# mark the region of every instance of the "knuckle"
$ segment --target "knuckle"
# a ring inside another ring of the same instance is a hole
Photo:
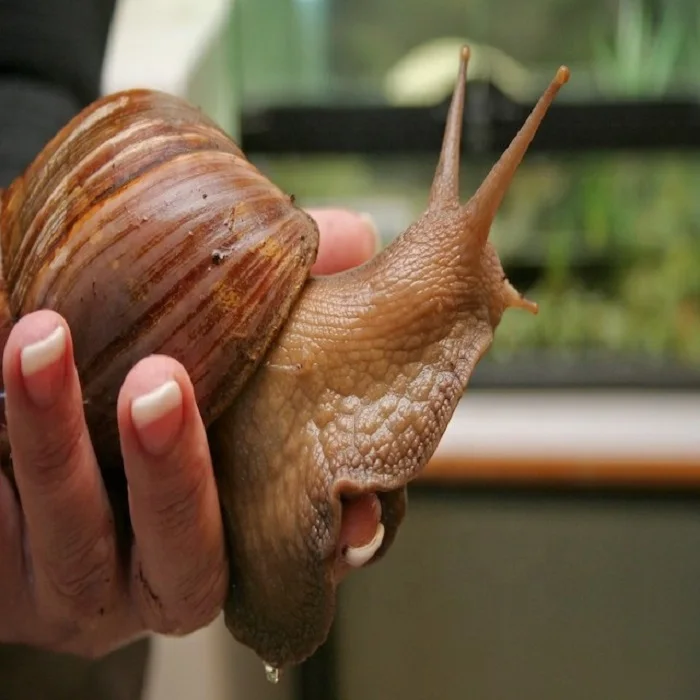
[[[220,566],[216,571],[210,572],[189,595],[185,597],[185,603],[191,611],[195,624],[199,627],[207,625],[216,618],[220,611],[223,601],[226,583],[225,570]]]
[[[53,429],[45,431],[37,436],[31,448],[31,452],[21,463],[27,463],[29,473],[42,489],[48,492],[56,491],[65,485],[70,474],[79,467],[82,449],[83,432],[82,423],[77,416],[62,422]]]
[[[44,576],[48,583],[49,592],[47,604],[58,612],[59,617],[75,620],[92,619],[104,615],[110,589],[114,581],[115,569],[114,549],[108,537],[101,537],[96,541],[87,543],[80,538],[64,547],[57,557],[48,562],[44,568]]]
[[[153,514],[158,530],[173,539],[182,538],[187,538],[197,518],[201,501],[201,496],[206,486],[203,470],[192,469],[187,478],[178,478],[176,485],[169,489],[163,489],[160,495],[153,504]]]
[[[179,585],[167,596],[158,594],[152,584],[143,572],[143,568],[139,566],[135,577],[136,595],[143,619],[150,630],[158,634],[170,636],[180,636],[192,633],[211,623],[220,612],[225,591],[226,579],[224,570],[207,571],[205,575],[191,578],[188,583]]]
[[[187,463],[186,467],[168,470],[174,477],[159,485],[159,490],[146,501],[139,497],[139,507],[145,506],[149,511],[145,521],[149,524],[147,529],[136,533],[137,540],[150,540],[152,552],[154,543],[158,543],[159,559],[168,548],[175,550],[177,559],[173,558],[165,571],[142,550],[132,569],[132,594],[144,624],[155,633],[171,636],[179,636],[191,633],[207,625],[214,620],[220,611],[225,593],[228,573],[223,542],[213,546],[209,539],[211,512],[205,506],[209,501],[207,489],[211,486],[209,471],[196,459]],[[144,521],[139,517],[140,525],[144,528]]]
[[[134,590],[134,596],[140,611],[146,627],[157,634],[170,635],[186,634],[189,630],[185,629],[184,620],[180,618],[178,606],[167,605],[163,598],[156,590],[145,573],[142,564],[139,563],[135,571],[133,583]]]

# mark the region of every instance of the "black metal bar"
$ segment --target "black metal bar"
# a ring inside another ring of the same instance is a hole
[[[441,142],[447,109],[447,103],[434,107],[344,106],[273,106],[257,110],[243,110],[241,130],[243,147],[248,153],[273,154],[293,153],[316,154],[434,154]],[[631,101],[620,102],[554,103],[531,146],[535,151],[572,152],[599,150],[700,149],[700,104],[691,100]],[[481,90],[474,103],[479,105],[479,114],[470,109],[465,116],[464,150],[483,153],[502,151],[521,126],[532,106],[515,104],[490,86],[470,86],[470,96]]]
[[[300,700],[339,700],[340,696],[337,674],[337,619],[333,625],[326,641],[315,654],[298,667],[297,680],[294,697]]]
[[[640,391],[659,391],[679,393],[697,393],[700,388],[700,366],[692,366],[664,359],[657,360],[629,355],[592,350],[570,353],[560,352],[538,348],[528,352],[517,353],[510,361],[499,361],[485,357],[476,367],[469,384],[470,390],[479,389],[556,391],[569,390],[588,391],[597,390]]]

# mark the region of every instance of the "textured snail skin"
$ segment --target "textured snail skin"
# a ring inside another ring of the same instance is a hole
[[[488,236],[493,219],[520,162],[554,96],[570,74],[562,67],[518,134],[468,203],[459,202],[459,158],[468,51],[464,50],[429,203],[424,215],[369,263],[338,275],[310,279],[264,362],[212,430],[218,465],[235,464],[235,469],[219,470],[218,477],[227,531],[232,533],[231,581],[233,588],[225,609],[227,623],[236,637],[257,651],[266,662],[277,669],[304,659],[325,639],[332,622],[338,581],[337,544],[343,516],[343,496],[378,494],[385,540],[369,563],[378,561],[392,544],[406,509],[406,485],[424,468],[436,448],[475,367],[490,346],[504,310],[516,306],[536,313],[536,304],[525,299],[510,285]]]
[[[319,240],[315,224],[252,166],[215,125],[176,99],[150,92],[121,93],[97,103],[66,128],[1,200],[2,260],[9,301],[5,334],[13,318],[43,306],[62,312],[75,334],[77,366],[88,396],[88,424],[105,464],[117,463],[115,403],[120,382],[137,359],[156,351],[172,355],[190,371],[208,431],[230,555],[230,588],[224,612],[230,632],[276,670],[309,657],[326,638],[333,619],[337,587],[344,573],[341,531],[350,512],[348,497],[378,495],[385,538],[368,564],[379,560],[391,546],[406,510],[406,486],[430,460],[478,361],[486,354],[505,309],[518,306],[536,314],[537,307],[513,289],[488,238],[491,224],[511,181],[552,100],[570,74],[562,67],[515,138],[468,203],[459,201],[460,148],[468,52],[464,49],[428,207],[422,217],[371,261],[350,271],[326,277],[309,277]]]

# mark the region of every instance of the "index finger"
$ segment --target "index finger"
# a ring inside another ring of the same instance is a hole
[[[50,615],[66,620],[96,614],[103,609],[116,583],[113,576],[117,561],[109,502],[103,486],[84,417],[81,391],[73,358],[70,330],[59,314],[44,310],[33,313],[20,319],[8,338],[3,357],[3,371],[6,395],[6,421],[12,450],[14,474],[27,529],[38,602],[46,606]]]

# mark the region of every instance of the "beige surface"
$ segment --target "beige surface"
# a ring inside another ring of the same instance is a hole
[[[145,700],[174,700],[201,697],[211,700],[228,699],[232,697],[226,690],[226,680],[223,666],[219,660],[222,649],[222,633],[219,622],[195,634],[182,639],[156,638],[154,646],[154,654],[149,676],[149,686]]]
[[[236,700],[240,699],[271,700],[291,700],[291,678],[284,678],[276,687],[267,682],[261,663],[250,651],[233,641],[220,619],[208,628],[183,639],[156,638],[154,653],[145,700],[191,700],[204,697],[208,700]]]

